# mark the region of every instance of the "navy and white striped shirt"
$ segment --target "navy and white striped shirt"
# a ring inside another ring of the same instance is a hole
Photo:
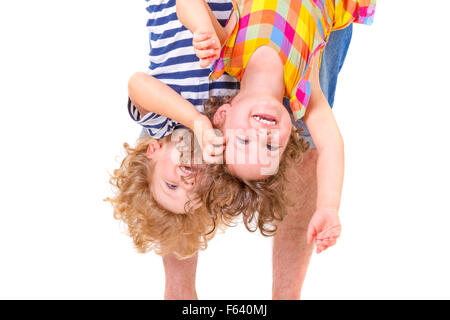
[[[211,95],[229,95],[235,93],[239,85],[233,77],[225,74],[220,79],[213,82],[209,81],[210,68],[200,68],[199,61],[192,46],[193,34],[181,24],[176,15],[176,0],[146,0],[149,4],[146,8],[150,16],[147,22],[147,27],[149,31],[150,51],[150,64],[147,73],[165,83],[194,105],[199,111],[203,111],[203,103]],[[142,117],[136,107],[129,100],[128,107],[129,114],[136,122],[143,126],[146,133],[155,138],[160,139],[170,134],[181,125],[175,121],[155,113],[149,113]],[[231,0],[207,0],[209,5],[219,22],[224,26],[232,10]]]

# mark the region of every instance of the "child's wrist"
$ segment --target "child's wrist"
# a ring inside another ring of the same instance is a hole
[[[193,34],[197,34],[195,33],[202,34],[208,34],[211,36],[216,36],[216,33],[214,27],[211,23],[207,23],[209,24],[204,24],[200,26],[196,26],[192,31]]]
[[[195,110],[195,111],[190,118],[190,122],[188,126],[193,132],[196,126],[195,124],[197,123],[197,126],[204,122],[206,116],[200,113],[199,111]]]
[[[336,206],[326,206],[320,205],[318,204],[316,208],[316,212],[320,212],[329,214],[333,214],[338,215],[339,208]]]

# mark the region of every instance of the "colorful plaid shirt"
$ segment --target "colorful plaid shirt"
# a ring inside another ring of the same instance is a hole
[[[310,64],[314,55],[323,49],[332,31],[344,28],[353,22],[364,24],[372,24],[377,0],[238,0],[233,2],[233,11],[238,21],[223,45],[220,57],[214,64],[214,70],[211,76],[217,80],[225,72],[241,80],[248,62],[255,50],[264,45],[271,47],[278,52],[284,66],[285,95],[289,98],[292,111],[295,119],[299,120],[304,116],[311,94],[311,84],[309,80],[311,71]]]

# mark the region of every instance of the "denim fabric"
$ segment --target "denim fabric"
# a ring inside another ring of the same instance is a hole
[[[344,63],[351,40],[353,26],[351,23],[347,28],[332,32],[326,45],[322,55],[321,67],[319,75],[321,88],[331,107],[333,106],[337,82],[338,75]],[[302,127],[305,131],[303,135],[307,141],[310,141],[312,148],[316,148],[308,130],[302,120],[300,124],[293,121],[294,125],[298,128]],[[289,100],[285,99],[284,104],[290,111]]]
[[[319,75],[321,88],[331,107],[333,107],[338,75],[344,63],[350,43],[352,36],[353,25],[351,23],[350,26],[342,30],[332,32],[323,53],[321,66]]]

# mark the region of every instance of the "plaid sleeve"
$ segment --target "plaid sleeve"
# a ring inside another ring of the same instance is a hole
[[[222,46],[220,56],[213,64],[213,70],[210,76],[210,80],[217,80],[226,72],[234,76],[239,80],[241,79],[238,76],[240,68],[233,68],[238,71],[234,72],[233,73],[233,69],[230,65],[233,55],[237,34],[239,30],[239,15],[240,17],[239,9],[237,3],[233,0],[233,9],[227,22],[227,25],[231,20],[232,15],[236,15],[236,23],[232,31],[221,45]]]
[[[375,12],[376,4],[376,0],[335,0],[334,17],[334,21],[332,29],[333,31],[336,30],[343,29],[353,22],[368,25],[372,24]]]
[[[179,123],[171,119],[155,113],[150,112],[142,116],[139,111],[128,97],[128,110],[129,114],[134,121],[144,127],[148,135],[156,139],[161,139],[170,134],[177,128],[181,126]]]

